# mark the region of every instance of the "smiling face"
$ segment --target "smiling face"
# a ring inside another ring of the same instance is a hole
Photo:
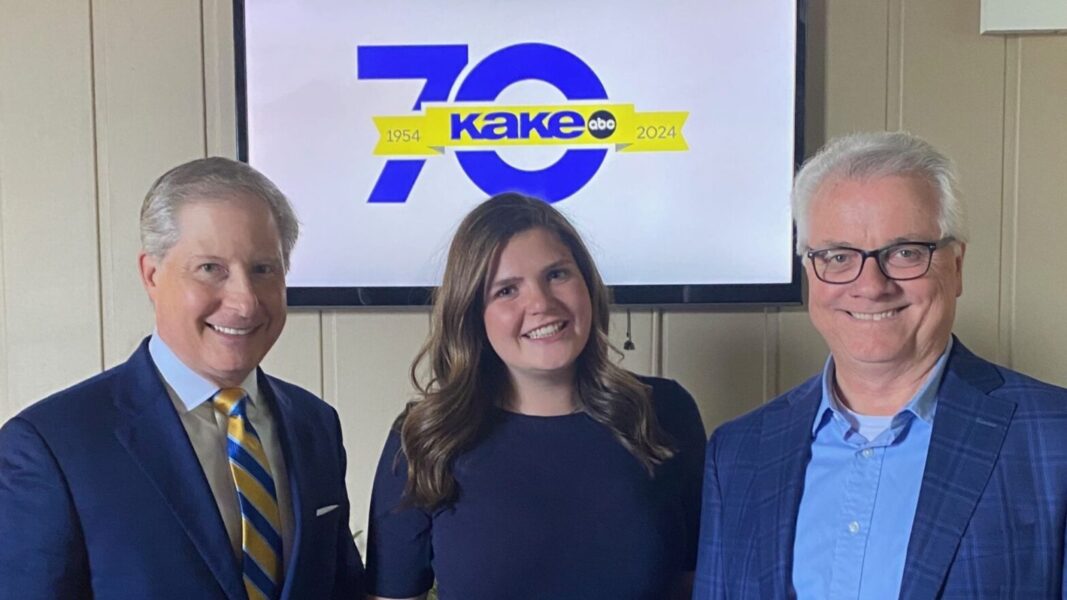
[[[483,316],[487,336],[493,349],[506,366],[513,384],[519,385],[532,379],[550,379],[554,381],[573,381],[576,361],[588,342],[591,325],[591,301],[587,285],[568,247],[554,234],[543,228],[535,228],[514,235],[505,246],[491,269]]]
[[[858,279],[850,284],[826,284],[815,277],[810,260],[805,260],[809,286],[809,314],[814,325],[828,344],[839,369],[883,368],[898,372],[930,369],[943,350],[951,334],[957,297],[962,293],[963,244],[953,243],[934,252],[929,272],[923,277],[908,281],[889,280],[882,274],[873,258],[867,260]],[[941,237],[935,191],[928,183],[913,177],[892,176],[858,180],[831,178],[819,188],[809,207],[809,244],[812,249],[846,246],[869,250],[902,241],[935,242]]]
[[[280,335],[286,319],[285,279],[280,238],[276,224],[266,204],[254,198],[238,196],[219,200],[189,201],[180,208],[176,218],[180,234],[177,243],[160,259],[142,253],[139,259],[142,281],[154,305],[158,334],[184,364],[200,375],[222,387],[238,386],[260,362]]]

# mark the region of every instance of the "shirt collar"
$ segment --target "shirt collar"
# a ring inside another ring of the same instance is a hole
[[[898,414],[909,412],[927,423],[932,424],[936,408],[937,393],[954,341],[950,335],[948,343],[922,386]],[[822,375],[822,388],[821,401],[812,428],[813,436],[835,415],[848,422],[852,422],[846,415],[848,409],[841,404],[835,393],[833,384],[835,367],[832,354],[827,358]]]
[[[212,398],[220,390],[219,386],[203,377],[184,364],[162,339],[159,335],[158,331],[154,331],[149,341],[148,348],[151,357],[163,379],[186,410],[191,411]],[[254,405],[259,396],[258,392],[257,369],[253,369],[246,377],[241,385],[251,401]]]

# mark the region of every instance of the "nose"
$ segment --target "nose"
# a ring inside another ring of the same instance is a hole
[[[850,291],[855,295],[871,298],[882,296],[896,288],[897,283],[885,276],[880,267],[875,256],[868,256],[864,260],[859,277],[850,285]]]
[[[224,290],[224,305],[241,317],[249,317],[253,315],[258,305],[258,299],[251,278],[244,272],[232,273],[227,280]]]
[[[547,282],[540,282],[535,285],[530,286],[530,290],[527,297],[528,302],[527,308],[531,313],[538,314],[546,311],[554,304],[555,299]]]

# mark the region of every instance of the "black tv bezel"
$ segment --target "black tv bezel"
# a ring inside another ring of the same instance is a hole
[[[778,284],[689,284],[667,285],[610,285],[614,305],[629,307],[693,307],[705,305],[724,305],[735,306],[754,305],[793,306],[802,304],[801,261],[797,255],[792,256],[791,282]],[[292,287],[287,287],[287,303],[294,307],[409,307],[428,306],[432,301],[433,287]],[[249,163],[248,148],[244,0],[233,0],[233,16],[238,160]],[[796,0],[796,32],[794,110],[794,171],[798,168],[803,157],[806,28],[804,14],[806,1]]]

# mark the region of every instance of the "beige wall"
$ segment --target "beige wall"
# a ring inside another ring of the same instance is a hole
[[[180,161],[208,154],[235,155],[231,18],[229,0],[178,1],[174,0],[0,0],[0,421],[47,394],[123,360],[151,329],[151,311],[135,272],[137,214],[141,198],[155,176]],[[806,145],[809,153],[830,136],[854,130],[909,128],[957,158],[970,211],[972,240],[966,255],[966,287],[958,318],[957,334],[975,351],[1047,380],[1067,385],[1067,320],[1059,318],[1067,277],[1067,105],[1067,36],[990,37],[978,35],[979,0],[820,0],[810,6]],[[709,427],[755,406],[818,370],[826,348],[813,332],[802,309],[638,310],[632,316],[637,351],[627,353],[625,364],[634,370],[677,378],[695,394]],[[350,456],[349,482],[357,528],[365,513],[370,480],[388,425],[410,395],[406,368],[426,332],[426,311],[350,310],[295,311],[265,367],[324,396],[341,414]]]

